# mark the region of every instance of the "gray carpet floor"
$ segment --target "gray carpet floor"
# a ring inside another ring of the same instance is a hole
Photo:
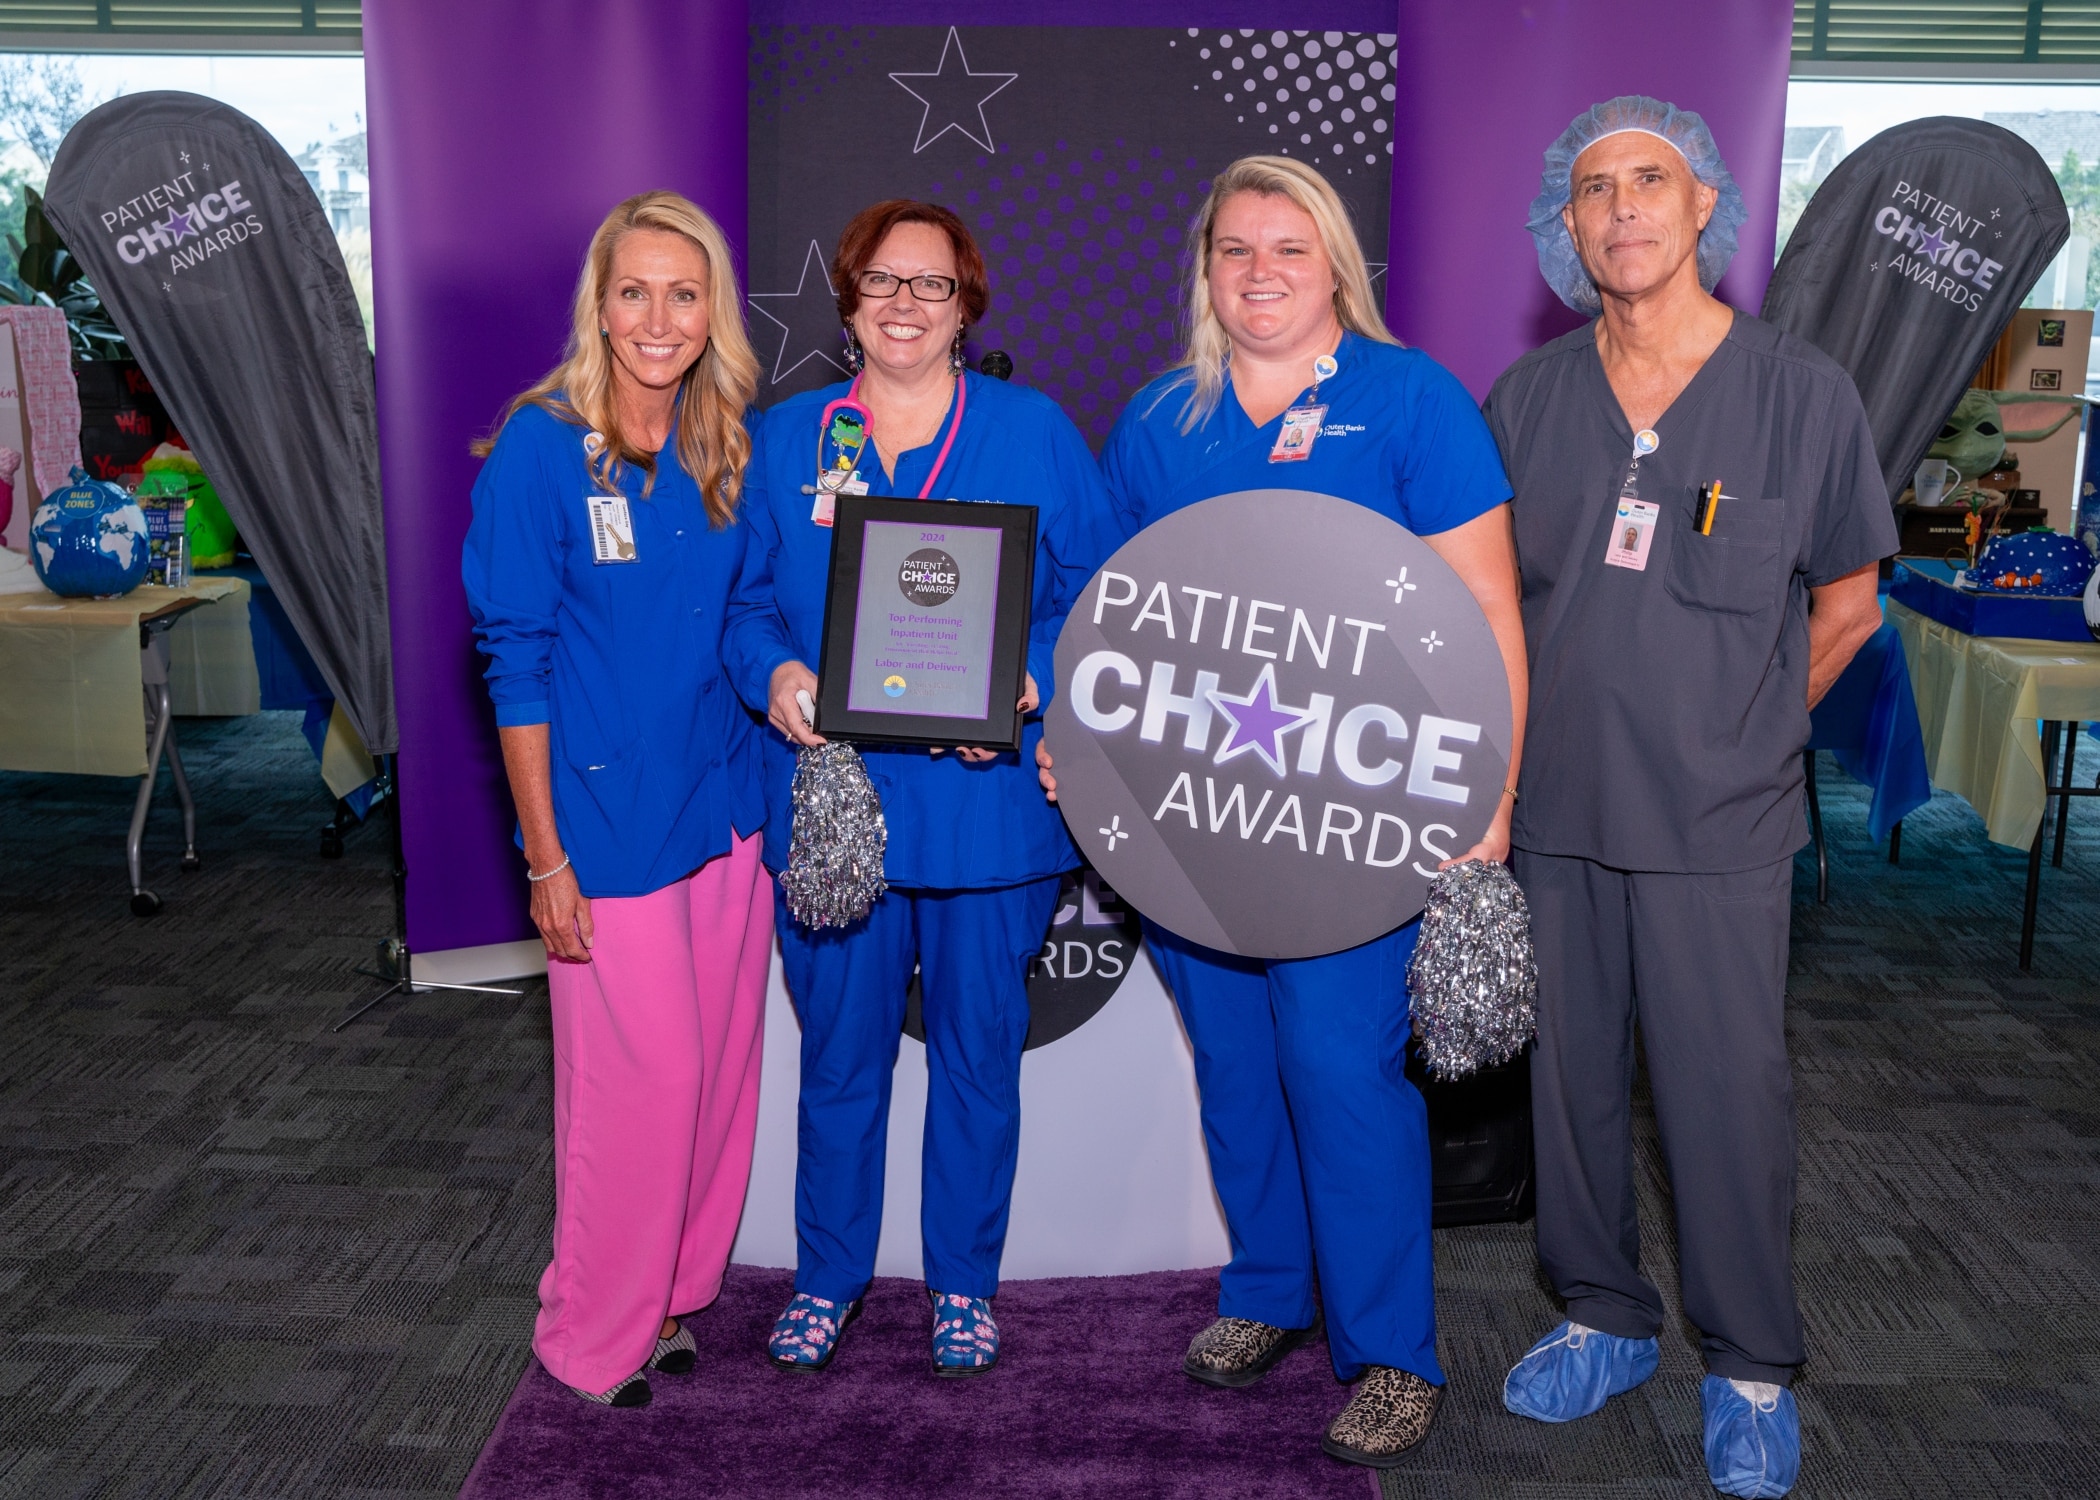
[[[1899,869],[1866,839],[1866,792],[1822,756],[1820,778],[1832,864],[1830,904],[1815,905],[1812,860],[1797,858],[1789,1019],[1800,1145],[1795,1252],[1811,1361],[1796,1382],[1806,1449],[1798,1500],[2090,1499],[2100,1495],[2100,981],[2100,806],[2074,804],[2064,869],[2044,868],[2039,944],[2030,974],[2015,967],[2026,857],[1989,844],[1968,805],[1942,793],[1906,822]],[[1436,1428],[1410,1465],[1385,1477],[1386,1500],[1585,1500],[1589,1497],[1711,1497],[1701,1451],[1697,1335],[1678,1319],[1664,1332],[1659,1376],[1584,1421],[1557,1428],[1514,1418],[1499,1407],[1502,1373],[1562,1315],[1535,1273],[1530,1225],[1467,1228],[1438,1235],[1440,1353],[1453,1384]],[[1644,1266],[1678,1312],[1669,1194],[1651,1112],[1637,1113]]]
[[[315,857],[326,802],[293,715],[182,724],[203,814],[204,871],[182,878],[173,808],[156,811],[148,874],[168,909],[141,922],[126,907],[121,842],[133,783],[0,773],[0,1500],[169,1500],[201,1496],[432,1500],[453,1496],[522,1368],[550,1209],[548,1044],[542,986],[522,1000],[424,994],[331,1037],[326,1027],[371,991],[353,972],[391,922],[380,830],[354,834],[341,862]],[[1799,866],[1791,1019],[1803,1146],[1797,1256],[1813,1361],[1798,1386],[1809,1438],[1801,1497],[2092,1497],[2100,1488],[2100,808],[2077,809],[2066,869],[2048,871],[2035,972],[2013,967],[2023,859],[1988,845],[1968,808],[1943,796],[1910,820],[1900,870],[1865,841],[1863,795],[1824,760],[1834,896],[1820,909]],[[1387,1497],[1703,1496],[1693,1338],[1673,1328],[1658,1379],[1589,1421],[1556,1430],[1499,1411],[1500,1373],[1557,1315],[1534,1270],[1528,1226],[1492,1226],[1439,1235],[1439,1307],[1452,1394],[1426,1447],[1383,1485]],[[1652,1272],[1674,1297],[1667,1192],[1648,1123],[1642,1194]]]
[[[443,1500],[455,1494],[522,1368],[551,1201],[549,1059],[543,984],[526,1000],[427,993],[389,1005],[337,1036],[326,1027],[377,988],[352,972],[392,925],[383,827],[357,831],[339,862],[316,857],[328,802],[294,713],[180,724],[199,801],[203,871],[178,876],[179,822],[165,775],[148,840],[148,883],[167,903],[151,920],[128,914],[122,843],[135,781],[0,774],[0,1139],[0,1496],[39,1500],[172,1500],[206,1496]]]

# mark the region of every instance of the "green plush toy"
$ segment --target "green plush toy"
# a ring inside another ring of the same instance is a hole
[[[1927,458],[1944,460],[1953,467],[1966,485],[1997,466],[2006,448],[2001,409],[1990,391],[1973,388],[1966,390],[1927,453]]]
[[[1965,489],[1973,486],[1978,478],[2001,465],[2007,441],[2033,442],[2048,437],[2077,416],[2079,406],[2090,403],[2081,395],[1995,391],[1973,388],[1966,391],[1927,452],[1927,457],[1947,461],[1958,473]],[[2071,404],[2072,409],[2044,428],[2007,432],[2002,406],[2035,402]],[[1946,497],[1949,504],[1967,496],[1959,491]]]
[[[186,494],[190,501],[186,526],[193,569],[226,567],[234,561],[236,528],[194,456],[165,444],[141,465],[140,494],[159,495]]]

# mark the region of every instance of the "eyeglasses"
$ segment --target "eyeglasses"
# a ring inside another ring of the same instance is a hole
[[[879,299],[893,297],[901,285],[908,288],[914,299],[923,302],[946,302],[954,297],[958,287],[957,279],[928,273],[905,280],[879,269],[860,272],[855,281],[860,294]]]

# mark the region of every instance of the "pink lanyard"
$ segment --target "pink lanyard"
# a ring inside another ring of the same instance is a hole
[[[951,451],[964,414],[966,403],[967,379],[959,372],[956,376],[956,389],[953,414],[948,426],[947,436],[917,498],[924,499],[931,498],[934,486]],[[857,374],[844,400],[861,410],[867,409],[856,399],[861,376]],[[879,438],[870,423],[870,435]],[[824,421],[829,421],[828,410]]]

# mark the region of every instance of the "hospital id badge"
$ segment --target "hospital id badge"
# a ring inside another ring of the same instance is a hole
[[[1328,409],[1325,404],[1292,407],[1285,412],[1281,429],[1268,457],[1270,463],[1300,461],[1309,458]]]
[[[1623,496],[1618,502],[1604,561],[1607,565],[1645,571],[1660,513],[1659,505]]]
[[[812,506],[811,519],[814,524],[828,528],[834,525],[836,494],[865,495],[869,492],[867,482],[858,478],[857,474],[834,488],[825,488],[820,485]]]
[[[587,499],[595,564],[632,562],[638,558],[627,498],[621,495],[589,495]]]

